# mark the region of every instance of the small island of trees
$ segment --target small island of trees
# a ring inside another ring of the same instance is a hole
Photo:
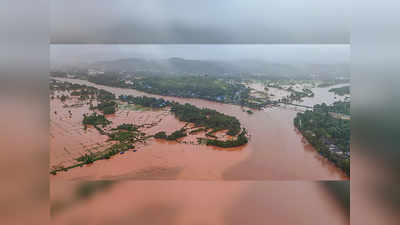
[[[245,144],[248,143],[247,132],[248,131],[244,128],[243,127],[242,131],[235,140],[228,140],[224,141],[213,139],[202,138],[198,138],[198,143],[203,143],[204,141],[206,145],[211,145],[226,148],[228,148],[240,146]]]
[[[114,114],[116,111],[117,103],[114,101],[107,100],[107,101],[100,102],[94,109],[97,109],[104,113],[105,115],[110,114]]]
[[[202,127],[188,133],[191,134],[202,131],[211,130],[206,136],[215,137],[211,133],[222,130],[227,130],[227,135],[234,136],[238,135],[237,139],[232,141],[231,140],[225,141],[210,139],[205,140],[207,145],[213,145],[223,147],[235,147],[248,143],[247,132],[245,129],[241,129],[241,125],[239,121],[236,117],[226,115],[215,110],[204,108],[201,109],[193,105],[187,103],[185,104],[181,104],[176,102],[172,102],[159,98],[149,97],[141,96],[143,97],[127,96],[122,95],[118,97],[121,101],[125,101],[129,103],[136,104],[148,107],[159,108],[170,107],[170,111],[175,115],[175,117],[181,121],[194,124],[195,127]],[[155,134],[154,137],[159,139],[174,140],[188,135],[185,130],[181,129],[169,135],[162,131]],[[204,143],[203,139],[202,143]]]

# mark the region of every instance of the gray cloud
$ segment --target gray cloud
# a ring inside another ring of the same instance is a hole
[[[350,6],[348,1],[344,0],[329,1],[311,0],[294,1],[290,0],[274,0],[270,1],[258,0],[204,0],[200,1],[190,0],[110,0],[60,0],[51,2],[51,43],[58,43],[174,43],[326,43],[349,43],[350,35]]]

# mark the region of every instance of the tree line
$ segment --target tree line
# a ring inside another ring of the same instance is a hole
[[[348,120],[338,119],[331,116],[329,113],[336,109],[337,111],[341,110],[344,103],[339,103],[339,102],[331,106],[324,104],[314,106],[314,111],[308,110],[303,113],[298,113],[294,120],[294,124],[297,128],[314,148],[322,155],[334,163],[348,175],[350,175],[350,162],[349,158],[350,154],[350,121]]]

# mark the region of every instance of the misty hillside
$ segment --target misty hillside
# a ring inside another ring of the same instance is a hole
[[[220,76],[227,75],[231,76],[240,75],[274,76],[291,77],[307,77],[313,75],[322,78],[329,78],[341,76],[349,77],[350,71],[348,64],[299,64],[295,65],[272,63],[259,60],[246,60],[224,61],[200,60],[190,60],[176,57],[174,58],[154,60],[135,58],[129,58],[110,61],[100,61],[89,65],[89,68],[93,68],[105,71],[119,72],[124,71],[131,73],[139,73],[155,75],[199,75],[206,74]]]

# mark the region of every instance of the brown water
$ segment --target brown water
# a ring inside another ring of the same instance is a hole
[[[51,198],[60,205],[65,207],[53,216],[53,224],[62,225],[76,224],[95,225],[113,224],[118,225],[186,225],[190,224],[199,225],[244,225],[248,224],[255,225],[319,225],[324,224],[335,225],[342,225],[349,224],[345,214],[319,182],[287,181],[278,182],[274,181],[243,182],[189,181],[126,181],[113,184],[110,188],[99,192],[87,200],[77,200],[73,193],[77,186],[76,182],[59,182],[52,182],[51,189]]]
[[[58,205],[59,209],[52,219],[52,224],[61,225],[77,224],[94,225],[112,224],[121,225],[135,224],[140,225],[184,225],[188,224],[201,225],[241,225],[245,224],[260,225],[287,225],[292,224],[317,225],[322,224],[343,225],[350,224],[342,210],[318,182],[290,181],[234,181],[216,182],[221,179],[248,180],[274,179],[278,180],[293,179],[306,180],[329,179],[341,179],[343,175],[340,171],[318,155],[313,148],[303,142],[301,135],[297,133],[292,124],[295,112],[282,109],[269,109],[265,111],[256,111],[253,115],[249,115],[237,106],[222,104],[195,99],[185,99],[166,97],[166,99],[190,103],[198,106],[211,108],[238,117],[251,134],[250,143],[239,148],[224,149],[200,145],[181,144],[174,142],[151,140],[137,151],[115,156],[111,159],[98,161],[91,165],[70,170],[51,177],[50,195],[52,204]],[[71,152],[80,152],[85,149],[77,143],[86,141],[86,147],[102,139],[97,131],[89,128],[86,132],[82,130],[81,119],[86,108],[62,108],[55,99],[50,108],[58,107],[60,117],[52,115],[51,132],[54,136],[51,141],[51,152],[62,152],[62,146],[70,146]],[[159,111],[144,112],[119,110],[116,115],[107,117],[115,123],[132,122],[137,124],[150,123],[162,119],[160,123],[145,131],[151,133],[160,130],[170,132],[185,125],[169,115],[165,115]],[[104,179],[118,181],[109,188],[95,194],[88,199],[79,199],[76,195],[77,187],[82,180],[102,180]],[[93,85],[120,94],[144,95],[141,92]],[[71,110],[73,114],[70,119],[64,110]],[[61,160],[70,156],[66,155],[55,159]],[[70,82],[89,83],[82,81],[70,80]],[[75,137],[78,132],[83,137]],[[209,180],[208,182],[192,180]]]
[[[332,180],[347,179],[343,173],[331,163],[322,157],[309,145],[303,139],[293,126],[293,122],[296,112],[284,109],[273,108],[262,111],[256,111],[251,115],[244,112],[240,106],[224,104],[197,99],[191,99],[168,97],[161,96],[165,99],[184,103],[189,103],[201,107],[211,108],[229,115],[236,116],[249,131],[251,138],[248,144],[239,148],[225,149],[199,145],[182,144],[171,142],[151,140],[137,152],[129,152],[123,155],[118,155],[109,160],[97,161],[92,165],[74,169],[51,177],[54,179],[115,179],[119,180],[134,179],[178,179],[201,180],[218,180],[222,179],[235,180]],[[122,94],[135,95],[159,96],[147,94],[134,90],[109,87],[93,84],[86,81],[69,79],[59,79],[75,83],[90,85],[113,92],[118,96]],[[169,124],[159,125],[163,127],[179,127],[182,123],[174,119],[170,119]],[[74,140],[70,139],[71,145]]]

